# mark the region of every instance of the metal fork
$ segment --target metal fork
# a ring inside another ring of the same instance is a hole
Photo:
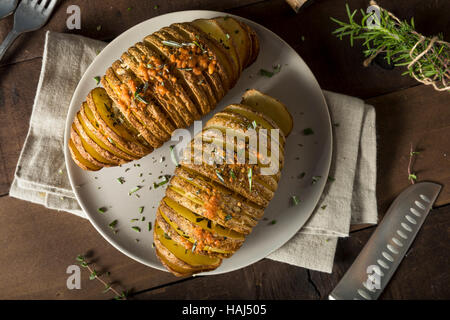
[[[2,0],[0,3],[0,19],[2,19],[7,16],[14,12],[15,8],[16,9],[18,2],[18,0]]]
[[[0,46],[0,60],[2,59],[6,51],[19,35],[26,32],[37,30],[46,24],[58,0],[22,0],[14,14],[14,26],[3,42]]]

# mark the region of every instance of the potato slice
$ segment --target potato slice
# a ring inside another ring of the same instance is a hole
[[[112,106],[112,101],[108,96],[106,92],[103,88],[98,87],[92,90],[87,97],[87,103],[91,111],[99,125],[109,138],[110,142],[128,154],[140,158],[152,151],[153,150],[140,144],[121,123],[118,117],[114,114]]]
[[[160,210],[158,210],[156,216],[156,220],[164,232],[177,243],[182,245],[185,249],[189,250],[196,249],[195,253],[202,255],[206,255],[211,257],[224,258],[230,257],[234,252],[229,251],[203,244],[193,237],[190,236],[181,229],[174,221],[169,218]],[[198,229],[196,233],[200,233],[204,230]]]
[[[221,259],[193,253],[192,251],[187,250],[181,245],[172,240],[168,235],[164,233],[161,227],[156,222],[154,233],[154,241],[156,247],[169,263],[175,265],[183,270],[187,269],[193,272],[197,272],[209,270],[217,268],[221,263]]]
[[[77,149],[72,139],[70,139],[68,143],[69,150],[71,154],[72,158],[77,165],[84,170],[96,171],[102,168],[91,163],[86,159],[82,157],[82,156]]]
[[[181,70],[186,81],[190,81],[190,87],[195,96],[201,113],[205,114],[212,110],[223,95],[224,93],[221,80],[217,72],[211,74],[205,70],[200,73],[194,73],[193,70],[178,68],[176,61],[180,54],[179,48],[170,48],[169,50],[171,59],[176,60],[172,63],[175,70]],[[190,50],[197,48],[196,43],[201,46],[203,45],[199,42],[191,42],[190,38],[186,33],[179,29],[171,26],[162,29],[154,34],[162,41],[174,41],[178,43],[187,43],[192,44],[184,48]],[[167,48],[167,45],[162,45]]]
[[[149,88],[145,96],[143,96],[144,100],[153,98],[163,107],[167,114],[172,120],[176,127],[181,128],[188,126],[193,122],[193,117],[173,92],[169,81],[163,81],[159,82],[153,81],[149,81]],[[129,90],[132,95],[134,95],[136,88],[143,84],[129,68],[125,64],[121,64],[119,60],[112,64],[117,77]],[[132,107],[137,106],[144,102],[135,100],[132,97],[131,102]],[[157,67],[165,68],[162,65]],[[134,49],[130,51],[135,53]],[[167,90],[164,92],[160,91],[162,90]]]
[[[136,106],[133,106],[132,111],[138,120],[149,129],[161,143],[170,139],[170,134],[174,129],[175,127],[164,110],[159,104],[153,96],[148,93],[154,91],[153,83],[145,80],[149,80],[146,70],[141,69],[142,63],[136,61],[133,56],[125,52],[121,57],[124,65],[130,68],[131,71],[136,74],[141,81],[135,91],[140,91],[137,93],[147,104],[143,104],[139,101],[135,101]],[[147,88],[146,92],[141,92],[146,88]],[[129,49],[131,52],[132,48]]]
[[[80,136],[74,123],[72,123],[70,134],[71,140],[73,141],[74,145],[80,154],[82,158],[86,159],[88,162],[92,164],[92,166],[99,167],[109,166],[108,165],[97,160],[85,149],[89,147],[87,144]]]
[[[287,109],[285,105],[276,99],[265,94],[259,91],[254,89],[250,89],[245,92],[242,98],[241,103],[249,106],[253,109],[258,111],[266,115],[272,119],[276,122],[278,126],[283,132],[285,136],[288,136],[292,130],[293,126],[293,119],[291,115]]]
[[[109,97],[113,100],[123,116],[124,116],[131,125],[140,134],[136,138],[142,137],[150,147],[152,143],[156,143],[153,136],[149,130],[135,117],[133,113],[130,109],[130,103],[131,97],[129,92],[127,88],[121,86],[122,84],[115,74],[112,68],[108,68],[105,75],[101,78],[101,82]],[[151,146],[150,152],[154,149]]]
[[[98,145],[105,150],[109,152],[118,158],[123,160],[123,162],[127,162],[136,159],[115,146],[108,140],[106,134],[101,129],[99,125],[87,104],[85,101],[82,106],[78,115],[78,119],[85,129],[85,131],[92,140]]]
[[[207,34],[199,28],[195,26],[191,23],[176,23],[171,25],[172,28],[176,28],[181,30],[185,32],[189,37],[193,41],[201,41],[206,50],[208,50],[208,54],[217,62],[216,66],[217,72],[221,79],[223,88],[226,91],[232,88],[236,82],[238,77],[235,73],[233,63],[231,59],[227,54],[225,49],[214,39]]]
[[[250,50],[251,48],[249,59],[247,62],[246,66],[248,66],[252,64],[256,59],[259,53],[260,47],[259,39],[255,31],[246,24],[240,21],[237,21],[247,32],[250,37],[251,41],[251,43]]]
[[[181,109],[177,103],[168,94],[164,95],[157,92],[157,85],[153,82],[149,82],[150,87],[146,95],[141,98],[144,100],[154,98],[164,109],[176,127],[185,127],[187,122],[183,118]],[[144,102],[135,100],[134,97],[135,91],[142,83],[128,68],[127,66],[119,61],[115,61],[112,66],[112,69],[115,73],[115,75],[121,83],[121,87],[128,90],[131,97],[130,100],[130,109],[133,113],[140,108],[142,108],[141,103],[147,105]],[[138,116],[137,119],[141,120]],[[162,142],[158,142],[159,145]]]
[[[199,19],[192,22],[192,24],[199,28],[214,39],[226,50],[226,54],[229,55],[233,63],[233,73],[237,74],[237,78],[240,76],[242,69],[241,63],[238,54],[237,50],[237,46],[234,41],[234,38],[224,29],[220,23],[214,19]]]
[[[236,47],[237,53],[240,63],[242,70],[249,65],[250,57],[252,53],[252,49],[251,44],[252,40],[250,35],[247,29],[242,26],[237,20],[231,17],[228,16],[224,17],[218,17],[214,18],[231,37]]]
[[[116,160],[118,159],[112,155],[109,158],[109,153],[101,148],[92,140],[84,130],[84,128],[81,124],[79,120],[79,111],[74,119],[73,124],[74,128],[79,136],[81,140],[83,146],[86,151],[96,160],[104,166],[117,165],[121,162]]]

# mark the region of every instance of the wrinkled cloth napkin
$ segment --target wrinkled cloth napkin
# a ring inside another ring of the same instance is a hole
[[[376,149],[375,116],[374,108],[359,99],[330,92],[324,91],[333,124],[333,159],[330,174],[334,179],[333,183],[328,183],[314,213],[302,229],[285,245],[267,257],[271,259],[319,271],[331,273],[338,237],[348,237],[350,224],[377,224],[377,210],[375,193],[376,177]],[[98,53],[106,44],[102,42],[74,35],[47,32],[41,72],[31,117],[29,131],[20,156],[9,196],[41,204],[49,208],[69,212],[86,218],[78,204],[70,185],[64,161],[64,127],[71,98],[80,78]]]

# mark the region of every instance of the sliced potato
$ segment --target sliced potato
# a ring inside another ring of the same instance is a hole
[[[170,134],[174,129],[175,127],[164,110],[149,92],[154,92],[154,82],[149,82],[149,77],[146,71],[146,69],[142,68],[142,61],[136,61],[133,56],[125,52],[121,57],[123,64],[129,68],[142,81],[137,86],[133,83],[135,88],[134,93],[136,96],[136,90],[143,90],[147,88],[146,92],[137,93],[146,103],[138,101],[134,101],[135,105],[132,109],[133,113],[140,122],[146,126],[148,130],[152,132],[159,141],[158,143],[166,141],[170,138]],[[132,51],[131,47],[128,51]]]
[[[84,128],[89,137],[98,145],[103,149],[109,152],[113,155],[120,159],[123,159],[124,162],[127,162],[136,159],[115,146],[108,140],[106,135],[101,129],[99,125],[87,104],[85,101],[82,106],[78,115],[77,115],[80,122]]]
[[[79,120],[79,111],[74,119],[73,124],[74,128],[79,136],[81,140],[83,146],[86,151],[96,160],[104,166],[118,165],[120,162],[117,158],[112,155],[110,156],[109,152],[106,151],[99,147],[88,135],[84,130],[84,128],[81,124]]]
[[[101,167],[108,166],[108,165],[97,160],[85,149],[89,147],[87,144],[80,136],[74,123],[72,125],[70,133],[71,140],[73,141],[74,145],[80,154],[82,158],[83,158],[94,166],[97,167]]]
[[[112,68],[108,68],[104,77],[101,78],[101,82],[108,95],[116,104],[121,113],[127,120],[135,129],[142,138],[151,146],[152,143],[155,143],[153,136],[149,130],[135,117],[133,113],[130,109],[131,100],[131,96],[129,91],[120,81],[116,76]],[[152,146],[149,150],[153,150]]]
[[[252,109],[256,110],[266,115],[274,121],[283,132],[285,136],[288,136],[292,130],[293,126],[293,120],[292,116],[287,109],[285,105],[276,99],[265,94],[259,91],[254,89],[250,89],[245,92],[242,98],[242,104],[252,107]]]
[[[199,19],[192,22],[193,26],[194,25],[206,33],[214,39],[226,50],[226,54],[230,56],[231,60],[233,63],[233,73],[237,75],[236,79],[239,77],[242,70],[240,61],[237,50],[237,46],[234,42],[234,38],[223,28],[221,24],[214,19]]]
[[[144,146],[138,142],[122,124],[117,116],[114,114],[112,106],[112,101],[108,96],[106,92],[103,88],[96,88],[91,91],[87,98],[87,103],[91,111],[99,125],[110,139],[109,139],[111,143],[116,145],[119,148],[132,156],[139,157],[144,156],[153,150]]]
[[[226,53],[225,49],[214,39],[202,30],[191,23],[181,23],[183,24],[176,23],[170,26],[182,30],[189,35],[191,41],[196,41],[200,40],[208,51],[208,53],[216,63],[217,74],[221,77],[222,85],[226,91],[232,88],[236,82],[237,76],[234,72],[233,62],[232,62],[230,57]]]
[[[178,68],[176,60],[180,56],[180,52],[177,48],[169,49],[170,53],[170,59],[173,60],[173,68],[181,71],[183,78],[190,84],[188,84],[194,96],[201,114],[206,114],[215,107],[216,103],[220,98],[221,90],[216,88],[221,86],[220,78],[217,73],[209,74],[206,69],[198,73],[193,72],[190,68]],[[194,44],[186,33],[177,28],[171,26],[162,29],[154,34],[157,37],[162,41],[174,41],[178,43],[190,43]],[[189,50],[195,48],[191,45],[185,48]],[[166,51],[168,47],[161,42],[161,46],[166,47]]]
[[[231,17],[228,16],[224,17],[220,17],[214,18],[226,31],[231,37],[236,47],[237,52],[241,67],[241,70],[245,68],[249,63],[252,50],[251,44],[252,40],[250,35],[247,29],[242,27],[242,25],[235,19]]]
[[[166,71],[166,77],[170,86],[172,85],[175,96],[178,97],[182,104],[184,104],[195,120],[201,119],[201,114],[197,107],[196,102],[185,88],[182,83],[177,78],[174,66],[171,65],[168,60],[163,60],[164,64],[164,71]],[[136,47],[142,55],[142,57],[146,57],[148,61],[141,61],[144,63],[151,64],[151,58],[156,57],[160,58],[162,56],[158,56],[156,52],[152,51],[148,46],[141,42],[140,42],[135,45]],[[152,67],[154,65],[149,65]]]
[[[84,170],[96,171],[102,168],[101,166],[97,166],[91,163],[86,159],[82,157],[82,156],[77,149],[72,139],[70,139],[68,143],[69,150],[71,154],[72,158],[77,165]]]
[[[193,253],[192,251],[187,250],[181,245],[172,240],[167,234],[166,236],[158,223],[155,223],[154,240],[156,248],[161,252],[165,259],[170,264],[180,269],[178,270],[190,270],[193,272],[199,272],[217,268],[221,263],[221,259]]]

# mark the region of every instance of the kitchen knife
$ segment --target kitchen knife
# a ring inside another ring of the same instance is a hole
[[[403,191],[394,201],[389,208],[384,217],[350,268],[329,296],[329,300],[372,300],[378,298],[386,286],[404,257],[428,214],[441,189],[439,184],[428,182],[420,182],[412,185]]]

